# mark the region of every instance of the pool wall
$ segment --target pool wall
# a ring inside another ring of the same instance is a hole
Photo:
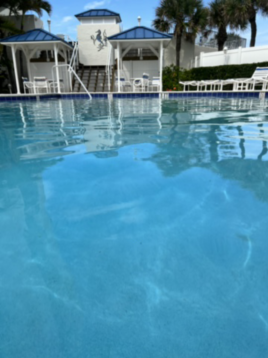
[[[127,98],[161,98],[165,99],[186,98],[198,98],[202,97],[225,98],[268,98],[268,92],[262,92],[258,91],[250,92],[232,92],[234,91],[226,92],[192,92],[175,92],[135,93],[95,93],[91,94],[93,99],[100,98],[106,99]],[[26,94],[17,95],[13,94],[7,95],[0,95],[0,101],[29,101],[57,99],[87,99],[88,95],[84,93],[65,93],[61,94],[32,94],[24,95]]]

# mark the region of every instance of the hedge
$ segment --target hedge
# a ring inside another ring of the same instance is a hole
[[[179,81],[202,80],[224,79],[241,78],[251,78],[257,66],[258,67],[268,67],[268,62],[264,62],[260,63],[249,64],[235,65],[229,65],[210,67],[206,67],[194,68],[190,70],[181,70],[179,71],[178,67],[172,65],[163,69],[163,89],[167,91],[168,90],[180,90],[183,88],[178,83]]]

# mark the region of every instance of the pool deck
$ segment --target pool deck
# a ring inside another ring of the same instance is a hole
[[[114,99],[121,98],[160,98],[164,99],[187,98],[201,98],[209,97],[216,98],[256,98],[263,99],[268,98],[268,92],[258,91],[210,91],[202,92],[190,91],[184,92],[180,91],[176,92],[174,91],[170,92],[171,91],[167,92],[126,92],[122,93],[114,92],[105,92],[93,93],[91,94],[92,98]],[[60,99],[87,99],[88,95],[85,93],[77,93],[71,92],[73,93],[49,94],[0,94],[0,101],[33,101],[37,100]]]

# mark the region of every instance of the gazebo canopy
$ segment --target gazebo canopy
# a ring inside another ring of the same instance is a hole
[[[172,36],[168,34],[163,33],[156,30],[152,29],[142,26],[137,26],[109,37],[108,40],[111,42],[115,41],[134,40],[166,40],[170,41],[172,38]]]
[[[28,47],[32,47],[33,48],[38,45],[42,45],[42,47],[51,48],[51,44],[55,44],[55,43],[63,46],[64,47],[68,47],[68,49],[72,49],[72,45],[55,35],[42,29],[35,29],[22,34],[16,35],[8,37],[0,41],[0,43],[7,46],[18,45],[18,44],[23,45],[28,45]]]

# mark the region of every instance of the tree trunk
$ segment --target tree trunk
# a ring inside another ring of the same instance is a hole
[[[220,26],[218,31],[217,38],[218,47],[218,51],[223,51],[224,47],[224,45],[228,37],[226,27],[224,26]]]
[[[182,36],[182,32],[180,31],[179,30],[176,34],[176,66],[180,68],[180,60],[181,52]]]
[[[9,83],[11,84],[12,88],[12,92],[15,93],[15,81],[13,80],[12,71],[9,61],[7,53],[7,48],[5,45],[3,48],[3,53],[4,63],[7,65],[5,66],[8,74]]]
[[[257,32],[256,16],[256,12],[254,12],[254,13],[250,18],[249,20],[251,28],[251,36],[250,47],[255,47]]]

